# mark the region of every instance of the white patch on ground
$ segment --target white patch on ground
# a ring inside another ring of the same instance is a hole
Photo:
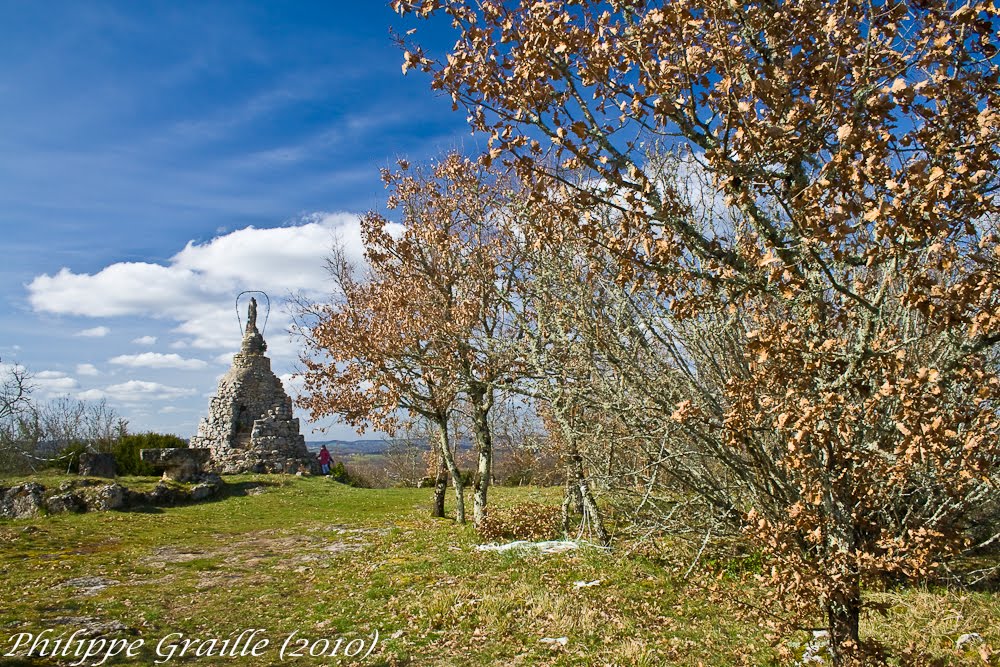
[[[534,551],[543,554],[553,554],[579,549],[580,543],[569,540],[559,540],[535,542],[521,540],[504,544],[494,544],[480,545],[476,547],[476,551],[481,551],[504,552],[516,550]]]
[[[70,579],[59,584],[60,587],[78,588],[80,595],[87,596],[93,595],[106,588],[120,583],[119,581],[100,577],[81,577]]]

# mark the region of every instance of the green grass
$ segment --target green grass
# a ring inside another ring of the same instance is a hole
[[[325,645],[380,636],[378,646],[365,661],[306,656],[288,660],[295,665],[357,664],[380,665],[664,665],[782,664],[755,622],[742,619],[727,597],[682,580],[684,562],[671,566],[669,554],[639,555],[588,549],[557,555],[519,555],[477,552],[474,530],[429,517],[430,491],[413,489],[372,490],[348,488],[323,478],[227,477],[231,495],[212,502],[141,512],[100,512],[0,522],[0,655],[10,649],[9,637],[50,627],[71,632],[76,621],[58,626],[54,619],[79,617],[123,623],[127,639],[143,639],[142,655],[110,664],[152,664],[157,642],[170,633],[221,641],[248,629],[260,628],[270,644],[260,657],[173,657],[167,664],[228,665],[277,664],[280,645],[292,632],[320,651]],[[890,617],[876,628],[903,648],[910,640],[954,663],[980,664],[978,654],[959,655],[951,649],[959,633],[978,632],[997,645],[998,605],[993,596],[916,590],[892,594]],[[492,503],[559,502],[559,489],[496,488]],[[84,576],[119,582],[87,595],[67,583]],[[255,481],[269,484],[261,495],[240,495]],[[540,639],[568,637],[566,646],[544,644]],[[576,589],[573,582],[598,580],[600,585]],[[746,585],[726,575],[722,586]]]

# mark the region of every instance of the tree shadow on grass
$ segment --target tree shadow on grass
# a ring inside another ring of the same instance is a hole
[[[206,502],[213,502],[225,499],[231,497],[240,497],[260,494],[267,491],[269,487],[281,487],[281,482],[275,481],[245,481],[233,483],[226,482],[218,494],[206,500]]]
[[[162,514],[164,510],[160,507],[152,505],[137,505],[129,507],[121,508],[113,511],[124,513],[133,513],[156,514]]]

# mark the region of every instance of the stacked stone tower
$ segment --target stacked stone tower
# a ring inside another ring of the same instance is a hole
[[[229,474],[253,472],[269,473],[309,471],[316,465],[305,445],[304,437],[299,433],[299,420],[292,415],[292,404],[279,378],[272,372],[269,358],[265,356],[266,344],[256,325],[256,299],[251,299],[246,326],[240,352],[235,355],[230,369],[220,381],[217,393],[210,401],[208,416],[200,421],[197,434],[191,439],[191,447],[211,450],[208,468],[215,472]]]

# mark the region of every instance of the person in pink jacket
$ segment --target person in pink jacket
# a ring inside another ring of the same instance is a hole
[[[319,451],[318,458],[321,467],[322,475],[329,475],[331,457],[327,448],[324,444]]]

